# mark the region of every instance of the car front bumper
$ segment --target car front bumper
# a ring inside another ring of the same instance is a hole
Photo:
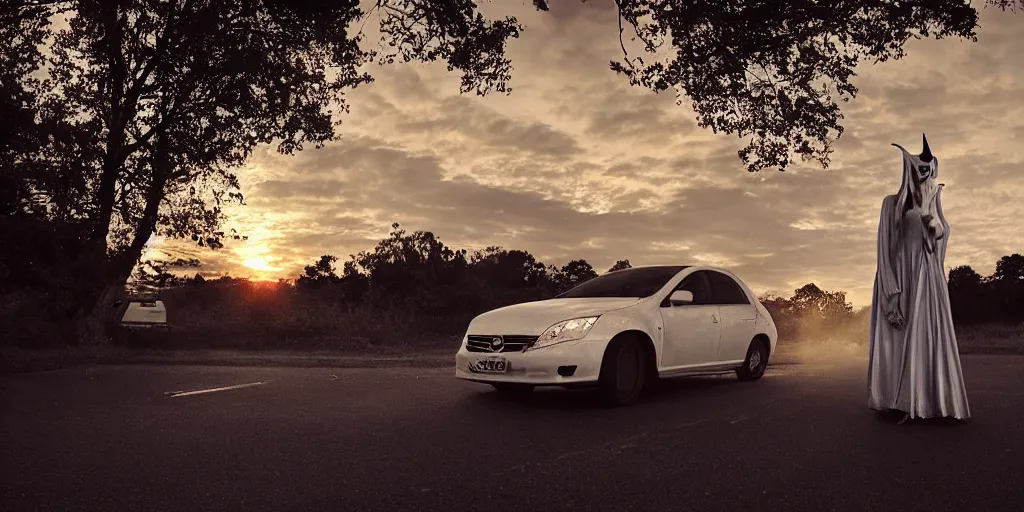
[[[519,352],[492,353],[488,352],[472,352],[466,349],[465,342],[456,355],[456,378],[483,383],[518,383],[536,385],[564,385],[597,383],[607,342],[584,340],[573,342],[567,342],[547,347]],[[472,368],[479,359],[503,358],[507,365],[507,371],[500,373],[481,373]],[[559,368],[575,366],[575,370],[570,377],[559,374]]]

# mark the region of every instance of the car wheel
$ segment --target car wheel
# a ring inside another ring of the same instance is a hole
[[[492,383],[491,385],[500,393],[508,395],[525,395],[531,393],[534,389],[533,385],[514,383]]]
[[[615,340],[606,351],[602,364],[599,380],[600,391],[605,401],[611,405],[620,406],[631,405],[637,402],[646,382],[646,367],[645,354],[640,345],[632,340]]]
[[[765,343],[761,338],[753,339],[748,349],[743,365],[735,371],[740,380],[747,381],[752,381],[760,379],[764,374],[766,370],[768,359],[768,349]]]

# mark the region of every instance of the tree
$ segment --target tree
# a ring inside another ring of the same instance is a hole
[[[555,276],[555,280],[559,292],[568,290],[593,278],[597,277],[597,273],[586,260],[580,259],[578,260],[572,260],[560,268]]]
[[[966,265],[962,265],[950,269],[947,285],[950,299],[951,313],[955,322],[959,324],[972,323],[987,320],[991,315],[990,306],[990,295],[983,277],[971,267]]]
[[[478,275],[489,285],[509,289],[520,289],[546,286],[551,278],[547,274],[544,264],[537,261],[533,255],[526,251],[518,250],[506,250],[500,247],[491,247],[474,252],[470,260],[474,273]]]
[[[989,278],[990,292],[992,299],[990,303],[994,305],[1001,320],[1006,321],[1019,321],[1024,319],[1024,255],[1014,254],[1002,257],[996,264],[995,273]]]
[[[323,255],[315,264],[304,266],[304,274],[298,277],[296,284],[301,287],[313,287],[328,284],[334,284],[340,281],[335,271],[334,264],[337,260],[337,257],[330,255]]]
[[[790,301],[795,313],[803,318],[809,316],[831,321],[852,315],[853,310],[852,305],[846,301],[846,293],[841,291],[835,292],[824,291],[812,282],[796,290]]]
[[[625,269],[633,268],[628,259],[623,259],[615,262],[615,264],[607,272],[612,272]]]
[[[364,251],[352,257],[352,270],[368,277],[371,303],[376,306],[391,308],[407,305],[426,305],[437,311],[443,311],[455,297],[445,293],[461,282],[468,264],[465,250],[454,250],[448,247],[431,232],[419,231],[409,234],[394,222],[390,235],[369,252]]]
[[[996,268],[992,278],[1001,282],[1012,283],[1016,284],[1024,281],[1024,255],[1020,254],[1015,254],[1002,257],[996,264]]]
[[[221,229],[224,202],[242,200],[235,171],[257,145],[272,143],[287,154],[336,139],[337,113],[348,111],[343,92],[371,80],[360,68],[370,59],[447,60],[450,68],[463,71],[463,91],[507,91],[509,65],[503,51],[506,38],[518,36],[519,27],[513,18],[490,22],[475,12],[470,2],[437,2],[424,13],[414,1],[379,3],[374,9],[383,13],[382,32],[392,43],[389,50],[380,54],[360,50],[361,35],[348,29],[368,17],[354,0],[318,4],[264,0],[114,0],[32,1],[3,14],[3,36],[15,29],[14,45],[22,51],[3,61],[5,94],[10,82],[39,95],[33,107],[49,135],[46,144],[4,157],[15,162],[31,151],[39,155],[37,167],[20,166],[12,199],[5,197],[5,203],[25,203],[19,196],[31,189],[48,207],[37,215],[48,221],[74,223],[84,235],[83,265],[90,282],[80,296],[82,340],[100,339],[104,307],[129,276],[152,234],[191,239],[200,246],[218,248],[232,234]],[[29,76],[33,45],[52,35],[47,78],[36,85]],[[59,9],[69,13],[69,27],[55,34],[47,19]]]
[[[978,13],[968,0],[855,0],[832,2],[813,0],[789,0],[783,3],[748,0],[697,0],[674,2],[651,0],[615,0],[619,10],[619,31],[622,36],[625,21],[648,52],[661,50],[670,55],[666,60],[647,63],[640,57],[630,57],[624,43],[622,61],[612,61],[611,68],[629,79],[630,83],[658,91],[674,90],[680,100],[689,97],[701,127],[752,139],[738,154],[751,172],[771,168],[786,169],[793,153],[827,168],[833,143],[843,132],[840,104],[854,98],[859,90],[851,81],[857,65],[865,61],[876,63],[904,57],[904,44],[910,39],[956,37],[975,41]],[[985,3],[1004,10],[1024,7],[1024,0],[989,0]]]
[[[767,293],[758,297],[758,299],[765,307],[773,317],[784,315],[786,310],[791,307],[789,299],[780,296],[774,293]]]
[[[950,269],[948,280],[948,287],[951,293],[963,291],[969,292],[980,288],[982,284],[983,280],[982,276],[971,267],[967,265],[962,265]]]
[[[774,294],[766,294],[758,298],[774,320],[781,339],[802,339],[806,341],[819,342],[829,339],[860,339],[859,334],[851,331],[859,320],[865,320],[862,324],[866,325],[866,317],[870,313],[867,308],[855,313],[851,304],[847,302],[845,292],[831,292],[823,290],[812,282],[794,291],[793,296],[789,298],[781,297]]]

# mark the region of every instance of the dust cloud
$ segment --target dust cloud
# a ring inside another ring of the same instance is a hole
[[[790,317],[780,325],[779,344],[780,353],[785,353],[797,363],[835,364],[864,364],[868,354],[869,330],[869,314],[859,312],[850,317],[835,321],[825,320],[815,315],[805,315],[796,318]]]

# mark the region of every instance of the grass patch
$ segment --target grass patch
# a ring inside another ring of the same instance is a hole
[[[996,354],[1000,353],[1013,354],[1024,354],[1024,323],[991,323],[983,324],[957,326],[957,336],[958,346],[961,353],[981,353]]]

